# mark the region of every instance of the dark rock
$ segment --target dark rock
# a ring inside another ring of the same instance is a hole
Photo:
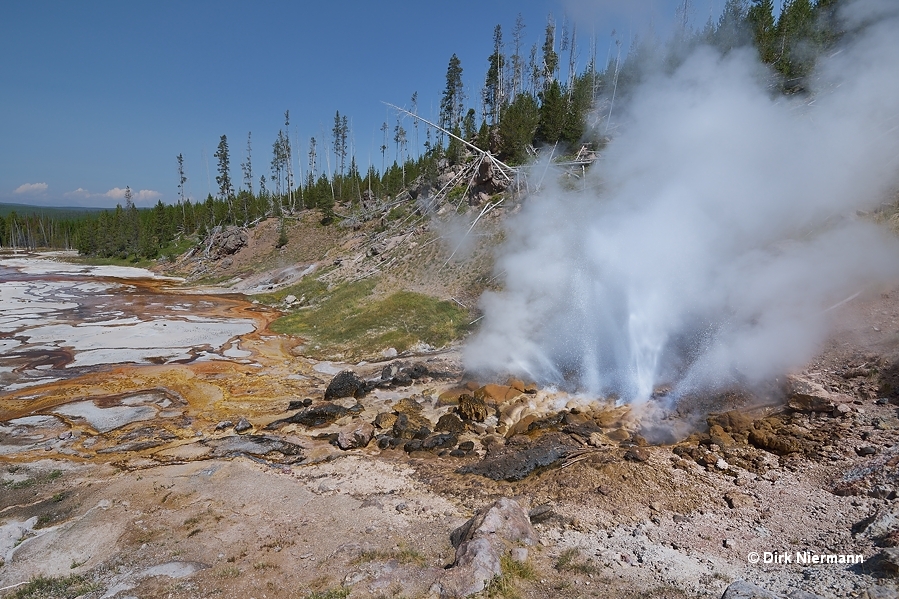
[[[779,599],[776,595],[766,590],[751,583],[741,580],[737,580],[729,585],[722,596],[722,599]]]
[[[461,473],[478,474],[494,480],[518,481],[523,479],[539,468],[547,466],[563,458],[572,450],[580,446],[568,436],[558,433],[549,433],[532,441],[527,439],[506,445],[494,444],[489,445],[488,456],[479,462],[464,466],[457,471]]]
[[[411,379],[416,380],[423,377],[428,375],[428,371],[427,367],[419,363],[417,363],[406,369],[402,372],[411,378]]]
[[[475,442],[470,440],[460,443],[458,449],[467,453],[473,452],[475,448]]]
[[[241,418],[238,422],[234,427],[234,430],[238,433],[242,433],[247,431],[253,428],[253,425],[245,418]]]
[[[233,427],[234,423],[233,422],[229,420],[225,420],[218,423],[215,428],[216,431],[222,430]]]
[[[457,414],[451,412],[443,415],[438,419],[435,428],[436,431],[442,431],[458,435],[464,433],[467,428],[461,419]]]
[[[300,424],[307,427],[314,428],[326,426],[349,413],[347,409],[337,404],[329,403],[323,403],[298,412],[287,418],[278,420],[265,427],[268,430],[276,429],[290,423]]]
[[[258,458],[264,458],[287,463],[295,463],[303,460],[303,451],[302,447],[275,437],[259,435],[243,435],[239,436],[230,436],[217,439],[208,439],[201,442],[212,448],[211,456],[215,458],[226,457],[233,457],[243,455]]]
[[[404,398],[394,406],[397,418],[392,428],[392,433],[394,437],[409,439],[413,438],[420,439],[424,439],[432,433],[432,425],[431,421],[424,417],[421,412],[422,408],[417,402],[408,398]]]
[[[422,448],[426,450],[432,450],[449,449],[454,447],[457,445],[458,441],[457,437],[449,433],[442,433],[429,436],[422,443]]]
[[[393,362],[385,366],[382,370],[381,375],[381,379],[384,381],[389,381],[399,373],[401,368],[401,363],[397,362]]]
[[[406,452],[410,453],[414,451],[419,451],[423,449],[422,444],[422,440],[418,439],[414,439],[404,444],[403,448]]]
[[[325,400],[337,399],[347,397],[362,398],[366,392],[366,383],[352,371],[347,370],[339,373],[332,379],[327,388],[324,395]]]
[[[411,377],[404,373],[399,373],[391,379],[391,383],[396,386],[402,386],[400,387],[410,386],[414,383]]]
[[[650,456],[650,452],[646,448],[640,447],[632,447],[625,452],[624,457],[625,460],[633,461],[638,462],[644,462],[648,461]]]
[[[862,446],[856,448],[855,451],[858,455],[863,457],[865,456],[869,456],[877,454],[877,448],[873,446]]]
[[[542,504],[531,509],[528,513],[531,523],[538,523],[543,522],[551,518],[555,513],[551,504]]]
[[[337,444],[341,449],[346,450],[366,447],[373,437],[374,429],[372,424],[362,421],[356,421],[339,431],[337,439]]]
[[[487,406],[484,400],[473,396],[469,394],[461,394],[458,399],[458,404],[456,411],[462,420],[478,422],[484,422],[488,414]]]
[[[890,547],[884,549],[874,557],[874,565],[876,569],[890,576],[894,577],[899,576],[899,547]]]
[[[468,453],[458,448],[449,452],[449,456],[458,458],[465,457]]]
[[[287,408],[287,411],[292,411],[297,410],[311,406],[314,400],[308,398],[300,400],[291,400]]]

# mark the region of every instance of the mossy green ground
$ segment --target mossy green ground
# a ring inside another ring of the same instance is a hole
[[[421,341],[435,347],[441,347],[463,335],[468,329],[470,320],[469,312],[452,302],[409,291],[397,291],[384,297],[373,295],[376,280],[364,280],[341,285],[329,290],[319,281],[309,280],[274,294],[259,297],[260,301],[274,303],[291,294],[299,298],[305,298],[304,305],[295,311],[276,320],[270,327],[274,332],[304,337],[308,342],[304,353],[313,357],[324,358],[340,356],[357,358],[377,354],[391,346],[401,353]]]

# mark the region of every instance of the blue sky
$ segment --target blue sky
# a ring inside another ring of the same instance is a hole
[[[613,28],[625,44],[637,32],[670,30],[679,0],[545,0],[526,3],[504,0],[411,3],[392,0],[316,3],[294,1],[138,2],[9,0],[0,9],[0,202],[52,205],[115,206],[130,185],[138,205],[177,201],[176,154],[183,153],[191,197],[202,198],[215,187],[215,150],[222,133],[229,137],[232,179],[240,182],[248,132],[252,132],[254,180],[269,172],[271,148],[287,109],[291,115],[291,141],[299,140],[302,159],[310,137],[329,139],[335,110],[349,118],[351,142],[362,170],[371,162],[380,169],[381,123],[387,120],[392,130],[397,118],[380,101],[407,106],[417,90],[421,116],[435,116],[445,81],[446,66],[452,53],[459,55],[469,98],[476,98],[485,77],[495,24],[502,25],[508,52],[517,13],[523,15],[525,51],[542,39],[548,13],[561,25],[563,17],[577,22],[581,63],[588,61],[590,37],[595,30],[600,63],[604,61]],[[724,0],[690,0],[691,21],[697,27],[719,12]],[[413,135],[409,119],[403,125]]]

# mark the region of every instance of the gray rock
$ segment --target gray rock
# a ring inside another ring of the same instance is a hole
[[[247,431],[253,428],[253,425],[245,418],[241,418],[238,422],[234,427],[234,430],[238,433],[242,433]]]
[[[480,510],[469,521],[451,533],[451,541],[456,550],[454,564],[439,577],[433,590],[442,598],[467,596],[484,590],[494,577],[501,574],[501,557],[507,554],[512,555],[513,559],[526,560],[528,553],[520,551],[522,545],[532,545],[538,541],[527,514],[516,501],[506,498],[501,498],[489,506]]]
[[[778,596],[754,584],[741,580],[737,580],[729,585],[722,596],[722,599],[780,599]]]
[[[227,420],[223,420],[225,421],[221,421],[216,425],[215,430],[217,431],[222,430],[233,427],[234,425],[233,421]]]
[[[821,385],[803,376],[792,375],[787,378],[786,389],[789,400],[788,404],[791,409],[804,412],[832,412],[836,406],[832,394]]]
[[[868,538],[877,542],[882,540],[891,533],[899,530],[899,505],[889,504],[853,527],[855,532],[861,533]]]
[[[347,426],[338,433],[337,444],[341,449],[346,450],[366,447],[372,439],[374,432],[374,428],[372,424],[362,421],[356,421]]]

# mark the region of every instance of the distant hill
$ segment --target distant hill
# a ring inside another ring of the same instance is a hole
[[[9,213],[14,212],[22,216],[31,214],[42,215],[59,219],[64,219],[83,216],[86,213],[98,212],[104,210],[104,208],[90,207],[63,207],[41,206],[0,202],[0,218],[5,218]]]

